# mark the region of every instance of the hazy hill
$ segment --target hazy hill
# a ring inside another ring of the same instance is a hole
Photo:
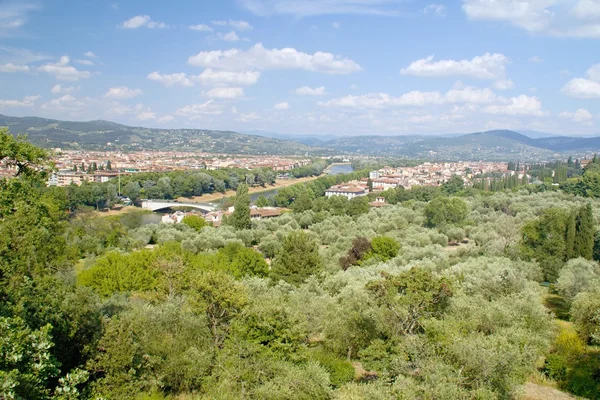
[[[0,126],[8,126],[12,134],[26,133],[33,143],[47,148],[82,149],[163,150],[191,150],[216,153],[302,155],[308,152],[312,154],[330,154],[335,150],[312,147],[293,141],[242,134],[234,132],[199,129],[152,129],[141,127],[133,127],[102,120],[82,122],[70,121],[63,121],[34,117],[13,117],[0,115]]]
[[[46,147],[58,147],[66,149],[141,150],[184,150],[236,154],[313,155],[355,154],[373,156],[385,156],[447,160],[547,160],[584,152],[600,151],[600,137],[581,137],[557,136],[532,138],[521,133],[509,130],[497,130],[458,135],[355,136],[349,137],[336,137],[321,135],[288,136],[271,132],[253,131],[249,134],[201,129],[155,129],[128,126],[101,120],[83,122],[63,121],[34,117],[12,117],[0,115],[0,126],[8,126],[13,134],[26,133],[33,143]]]

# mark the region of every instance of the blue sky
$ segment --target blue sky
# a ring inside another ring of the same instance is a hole
[[[183,127],[246,131],[259,130],[295,134],[333,134],[337,135],[451,133],[503,128],[578,134],[600,133],[600,0],[465,0],[461,1],[377,0],[246,0],[146,1],[0,0],[0,114],[19,116],[30,115],[72,120],[105,119],[136,126],[175,128]]]

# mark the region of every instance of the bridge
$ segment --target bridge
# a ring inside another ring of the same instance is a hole
[[[150,210],[155,211],[168,208],[185,207],[193,208],[198,209],[205,212],[210,212],[216,209],[213,205],[205,203],[190,203],[174,201],[164,200],[144,200],[142,203],[142,208]]]

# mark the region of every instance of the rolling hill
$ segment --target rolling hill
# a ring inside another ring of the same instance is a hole
[[[432,159],[440,160],[550,160],[567,156],[600,151],[600,137],[582,137],[556,136],[532,138],[524,134],[508,130],[498,130],[459,135],[426,136],[422,135],[392,136],[364,136],[338,137],[311,135],[287,138],[279,134],[265,132],[265,137],[254,131],[250,134],[202,129],[155,129],[122,125],[114,122],[100,120],[84,122],[64,121],[34,117],[11,117],[0,114],[0,126],[8,126],[12,134],[25,133],[34,144],[49,148],[134,151],[139,150],[162,150],[199,151],[211,153],[245,154],[300,155],[310,154],[315,156],[340,154]]]
[[[13,134],[25,133],[34,144],[48,148],[103,150],[123,150],[127,151],[144,150],[162,150],[199,151],[213,153],[246,154],[301,155],[308,153],[315,155],[331,154],[335,150],[308,146],[294,141],[242,134],[236,132],[199,129],[153,129],[141,127],[132,127],[102,120],[84,122],[64,121],[34,117],[11,117],[0,114],[0,126],[7,126]]]

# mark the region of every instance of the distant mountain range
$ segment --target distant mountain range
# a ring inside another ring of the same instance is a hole
[[[287,136],[271,132],[257,131],[242,133],[201,129],[153,129],[141,127],[132,127],[103,120],[84,122],[61,121],[35,117],[13,117],[0,115],[0,126],[8,126],[13,134],[26,133],[32,142],[43,147],[51,148],[105,150],[172,150],[235,154],[312,155],[333,155],[338,154],[399,157],[444,160],[549,160],[568,156],[600,151],[600,137],[585,137],[559,136],[533,131],[522,131],[498,130],[474,133],[432,136],[417,135],[395,136],[366,136],[336,137],[332,135],[307,135]]]

